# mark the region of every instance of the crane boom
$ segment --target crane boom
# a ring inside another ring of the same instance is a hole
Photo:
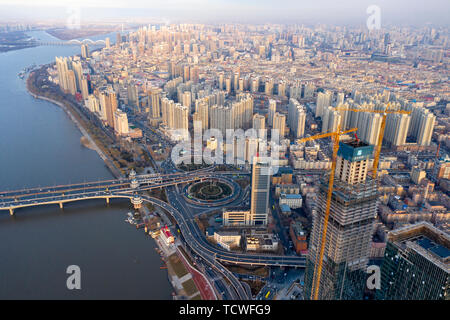
[[[319,292],[320,282],[322,270],[324,251],[326,242],[328,222],[330,213],[331,202],[333,189],[336,166],[337,158],[337,154],[339,147],[340,134],[339,133],[340,129],[338,125],[338,130],[334,137],[331,174],[330,174],[327,195],[326,209],[325,213],[324,222],[321,240],[321,244],[319,253],[316,257],[315,266],[319,265],[316,270],[314,267],[313,286],[313,290],[311,291],[314,300],[318,300],[319,296]],[[356,127],[354,131],[357,131]]]
[[[311,293],[311,298],[317,301],[319,293],[320,281],[322,269],[324,252],[326,240],[328,223],[330,211],[331,201],[333,189],[337,158],[337,154],[339,147],[340,136],[348,133],[355,132],[359,129],[353,128],[343,131],[340,130],[340,125],[338,125],[338,130],[335,132],[320,134],[300,139],[297,140],[297,143],[303,143],[309,141],[330,137],[334,138],[333,139],[332,167],[329,179],[326,208],[323,228],[321,240],[320,251],[316,254],[313,281],[313,285]]]
[[[353,128],[348,130],[340,132],[339,129],[337,132],[333,132],[321,134],[316,135],[309,137],[298,139],[297,138],[297,142],[298,144],[303,143],[309,141],[325,138],[330,137],[334,137],[337,133],[340,135],[349,133],[354,132],[358,130],[357,128]]]
[[[380,129],[380,133],[378,137],[377,145],[375,147],[373,167],[372,174],[373,179],[377,179],[377,173],[382,144],[386,123],[387,114],[407,114],[407,115],[411,114],[411,111],[399,110],[395,110],[389,111],[388,109],[391,103],[388,103],[384,111],[378,110],[359,109],[341,108],[336,108],[337,111],[343,111],[362,112],[366,112],[373,113],[382,114],[382,121]]]

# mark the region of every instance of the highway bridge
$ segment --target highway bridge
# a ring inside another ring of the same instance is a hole
[[[250,254],[230,252],[224,250],[209,243],[206,239],[186,207],[181,195],[175,190],[173,186],[194,181],[206,180],[216,176],[211,167],[197,171],[168,174],[137,175],[132,174],[127,178],[58,186],[0,192],[0,210],[8,211],[13,216],[15,209],[44,205],[56,204],[63,208],[64,203],[94,199],[105,199],[108,204],[111,198],[128,198],[138,208],[144,201],[160,207],[170,213],[177,223],[182,234],[189,246],[194,250],[199,251],[199,255],[224,263],[255,266],[301,267],[305,267],[305,258],[296,256],[283,256],[263,254]],[[147,195],[142,191],[165,187],[171,204]]]
[[[64,41],[35,41],[36,45],[41,46],[81,46],[82,44],[95,45],[101,45],[105,46],[106,42],[103,40],[97,40],[85,39],[81,40],[73,39],[74,40]]]

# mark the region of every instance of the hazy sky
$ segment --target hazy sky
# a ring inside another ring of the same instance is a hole
[[[422,25],[429,22],[442,25],[448,25],[450,6],[450,0],[307,0],[208,0],[61,0],[0,0],[0,16],[1,20],[42,19],[58,19],[62,21],[68,16],[71,6],[79,6],[81,10],[81,20],[87,21],[93,19],[142,17],[153,18],[165,18],[173,21],[178,20],[190,20],[202,22],[238,22],[261,23],[269,22],[282,23],[300,23],[351,24],[364,25],[368,15],[365,10],[371,5],[378,5],[381,10],[381,18],[382,22],[399,25],[408,24]]]

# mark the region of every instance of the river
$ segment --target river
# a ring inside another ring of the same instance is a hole
[[[132,211],[129,201],[113,200],[109,206],[101,200],[66,204],[62,211],[57,205],[16,210],[15,216],[10,217],[7,211],[0,211],[0,299],[171,299],[172,289],[167,276],[167,271],[159,268],[162,264],[153,239],[124,221],[127,212]],[[85,147],[80,143],[81,133],[63,110],[49,102],[35,99],[26,92],[25,81],[16,76],[22,69],[34,63],[38,65],[54,61],[55,56],[68,56],[80,53],[80,48],[75,46],[44,46],[0,53],[0,191],[40,186],[71,183],[114,178],[96,152]],[[66,286],[67,275],[66,270],[69,265],[78,265],[81,270],[81,290],[68,290]],[[59,41],[43,31],[29,32],[32,37],[48,41]],[[113,44],[116,34],[91,37],[95,40],[109,36]]]

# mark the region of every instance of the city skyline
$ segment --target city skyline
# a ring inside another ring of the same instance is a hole
[[[175,300],[171,311],[183,316],[200,310],[218,314],[220,308],[188,310],[190,300],[218,300],[229,316],[229,300],[250,301],[241,305],[252,309],[253,301],[262,300],[258,308],[270,307],[274,300],[291,300],[287,305],[298,309],[302,300],[448,300],[450,296],[450,81],[450,29],[443,18],[448,4],[438,1],[422,2],[316,1],[213,1],[66,1],[42,0],[37,2],[0,0],[0,46],[0,126],[2,130],[0,167],[6,168],[0,180],[0,256],[0,299],[21,298],[107,299],[128,298]]]

